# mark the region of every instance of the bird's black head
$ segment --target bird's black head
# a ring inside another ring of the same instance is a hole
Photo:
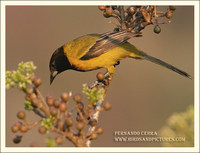
[[[57,75],[62,72],[69,69],[72,69],[72,67],[68,60],[68,59],[64,53],[64,51],[63,47],[58,48],[56,51],[55,51],[51,57],[49,65],[50,75],[50,84],[51,84]]]

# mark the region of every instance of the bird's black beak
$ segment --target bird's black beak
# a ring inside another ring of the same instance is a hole
[[[50,75],[50,85],[51,85],[53,81],[58,74],[58,71],[52,71]]]

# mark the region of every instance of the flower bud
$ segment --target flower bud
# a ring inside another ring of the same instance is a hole
[[[96,133],[92,133],[90,137],[91,140],[97,139],[97,134]]]
[[[26,125],[21,125],[20,128],[20,130],[22,133],[26,133],[28,130],[28,126]]]
[[[76,94],[76,96],[75,94],[73,98],[75,102],[81,102],[81,95],[80,94]]]
[[[69,127],[71,127],[73,124],[73,119],[69,117],[68,116],[65,120],[66,125]]]
[[[52,95],[48,95],[46,98],[46,102],[49,107],[53,106],[54,103],[54,99]]]
[[[38,130],[40,134],[45,134],[47,131],[45,127],[44,126],[40,126]]]
[[[31,99],[36,99],[37,97],[35,93],[32,93],[30,96]]]
[[[82,122],[78,122],[76,125],[76,127],[78,130],[82,130],[84,128],[84,124]]]
[[[165,15],[167,19],[168,17],[168,19],[172,18],[173,14],[171,11],[167,11]]]
[[[106,18],[108,18],[112,16],[109,14],[105,11],[103,13],[103,16]]]
[[[66,93],[62,93],[61,97],[62,101],[67,102],[68,101],[70,96],[69,95],[69,94],[65,92]]]
[[[58,135],[55,139],[56,143],[60,145],[61,144],[63,144],[63,138],[59,136]]]
[[[113,11],[112,7],[107,7],[105,11],[107,15],[111,16],[113,12]]]
[[[103,81],[105,78],[105,77],[104,73],[100,72],[98,72],[96,76],[99,81]]]
[[[24,120],[26,117],[26,115],[24,111],[20,111],[17,113],[17,117],[20,119]]]
[[[158,34],[161,32],[161,29],[159,25],[156,25],[154,28],[154,32]]]
[[[33,92],[33,88],[28,88],[30,89],[27,89],[26,93],[29,95],[31,95]]]
[[[99,10],[104,11],[106,8],[106,6],[104,5],[100,6],[98,6]]]
[[[52,116],[56,116],[58,112],[56,108],[55,107],[51,107],[50,109],[50,113]]]
[[[97,124],[97,120],[95,119],[90,119],[89,123],[87,123],[91,126],[96,126]]]
[[[62,102],[59,106],[59,108],[61,112],[65,112],[67,108],[67,107],[66,103]]]
[[[13,137],[13,142],[16,143],[16,144],[21,142],[22,138],[22,136],[16,135]]]
[[[111,104],[108,102],[104,102],[103,105],[104,110],[106,110],[106,111],[111,109]]]
[[[56,99],[55,98],[54,103],[55,108],[59,108],[61,101],[60,99]]]
[[[41,85],[42,81],[39,77],[35,77],[32,82],[33,82],[33,84],[37,87]]]
[[[127,8],[127,12],[129,15],[133,15],[135,12],[135,8],[132,6],[131,6]]]
[[[13,125],[11,128],[11,131],[14,133],[18,132],[19,128],[17,125]]]
[[[98,134],[102,134],[103,132],[103,128],[102,127],[98,127],[96,130],[97,135]]]

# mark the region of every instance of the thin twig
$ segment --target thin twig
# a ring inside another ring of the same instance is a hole
[[[97,104],[95,108],[95,112],[91,117],[91,119],[96,119],[94,120],[98,121],[100,113],[102,109],[102,103],[104,102],[97,102]],[[111,82],[112,78],[113,77],[108,77],[107,75],[106,80],[107,78],[108,82],[104,84],[105,83],[102,83],[100,89],[103,88],[104,90],[104,95],[102,95],[104,100],[104,98],[105,98],[107,90]],[[96,127],[97,126],[90,126],[88,130],[87,135],[91,135],[90,134],[95,131]],[[91,144],[91,140],[88,138],[86,142],[86,146],[89,147],[90,147]],[[106,75],[108,73],[107,71]]]
[[[124,6],[119,6],[118,9],[121,21],[120,20],[121,26],[122,29],[126,29],[125,18],[124,10]]]
[[[43,115],[39,110],[38,108],[34,108],[33,111],[34,113],[38,115],[42,118],[47,118],[47,116]]]
[[[42,120],[38,121],[37,121],[32,124],[29,128],[30,129],[31,129],[36,126],[40,124]]]
[[[43,97],[41,93],[40,92],[39,88],[35,88],[36,94],[37,95],[39,99],[46,108],[48,108],[48,106]]]

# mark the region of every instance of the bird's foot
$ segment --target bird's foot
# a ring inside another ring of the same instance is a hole
[[[118,61],[114,64],[114,68],[115,67],[120,64],[120,61]]]

